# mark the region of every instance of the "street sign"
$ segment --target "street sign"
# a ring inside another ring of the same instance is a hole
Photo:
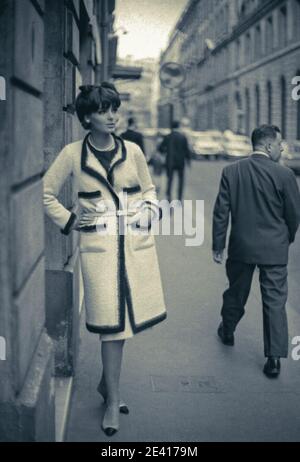
[[[159,75],[161,83],[164,87],[172,89],[179,87],[183,82],[185,78],[185,72],[183,66],[177,63],[172,62],[168,62],[164,64],[161,66]]]

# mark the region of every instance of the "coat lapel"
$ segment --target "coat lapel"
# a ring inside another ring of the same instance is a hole
[[[119,207],[119,199],[117,194],[113,187],[113,172],[117,165],[118,165],[126,160],[126,149],[123,140],[115,135],[113,135],[115,140],[119,142],[119,148],[114,158],[107,176],[105,170],[101,164],[91,151],[88,148],[87,143],[89,132],[83,140],[81,155],[81,167],[82,171],[96,179],[103,185],[107,187],[110,191],[115,201],[117,206]]]

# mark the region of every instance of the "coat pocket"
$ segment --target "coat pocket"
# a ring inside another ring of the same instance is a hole
[[[124,187],[123,189],[123,193],[131,194],[135,194],[141,192],[141,186],[139,185],[134,185],[136,186],[128,187]]]
[[[78,191],[78,198],[85,198],[83,199],[96,198],[101,197],[101,195],[102,195],[100,190],[95,190],[97,191]]]
[[[103,234],[96,230],[90,232],[88,231],[80,231],[80,235],[79,248],[80,253],[87,252],[107,252],[109,245],[109,240],[110,236],[106,234],[106,230],[104,227]]]
[[[143,201],[142,191],[140,185],[134,185],[136,186],[129,187],[125,187],[123,188],[123,192],[125,196],[125,200],[124,202],[125,208],[126,208],[131,212],[135,212],[141,208]]]
[[[155,239],[153,234],[148,230],[141,229],[135,230],[137,229],[132,229],[130,225],[128,231],[132,245],[132,250],[137,251],[149,248],[154,246],[155,244]]]

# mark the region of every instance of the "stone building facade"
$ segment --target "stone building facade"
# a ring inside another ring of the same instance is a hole
[[[217,129],[224,130],[229,128],[236,132],[250,134],[253,128],[262,123],[270,123],[278,125],[282,130],[284,138],[291,140],[300,139],[300,103],[292,98],[292,78],[300,74],[300,0],[191,0],[174,29],[180,32],[181,42],[179,60],[186,72],[186,78],[179,94],[173,96],[172,102],[178,117],[188,116],[194,129],[202,130],[209,129]],[[167,49],[161,63],[166,59]],[[174,46],[170,40],[169,48]]]
[[[108,78],[113,67],[116,51],[115,37],[111,33],[113,18],[114,0],[6,0],[0,2],[0,74],[6,85],[6,95],[0,102],[0,156],[1,162],[0,209],[0,336],[5,345],[5,358],[0,359],[0,441],[61,441],[63,437],[76,362],[79,338],[79,327],[83,298],[77,241],[78,233],[65,236],[44,214],[42,195],[42,176],[64,145],[81,137],[82,132],[74,112],[74,101],[80,83],[92,83]],[[70,210],[74,202],[71,179],[69,179],[58,197]]]
[[[133,80],[129,79],[117,80],[116,84],[121,94],[128,95],[127,101],[120,108],[120,124],[123,130],[127,128],[127,121],[128,117],[135,117],[139,129],[155,127],[157,124],[157,118],[156,114],[157,110],[158,86],[158,65],[157,60],[150,58],[141,59],[137,60],[129,57],[127,58],[119,59],[118,64],[124,68],[129,67],[137,68],[142,70],[140,78]]]

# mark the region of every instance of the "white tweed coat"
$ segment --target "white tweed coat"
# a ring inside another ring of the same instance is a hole
[[[77,216],[86,213],[102,219],[106,226],[106,230],[95,225],[90,225],[80,228],[79,248],[84,288],[86,315],[86,327],[91,332],[101,334],[123,332],[125,324],[125,302],[127,302],[132,329],[136,333],[154,325],[166,319],[166,311],[155,244],[154,234],[147,232],[137,234],[129,232],[129,225],[124,224],[124,215],[132,213],[136,200],[141,200],[143,204],[157,212],[157,217],[161,219],[161,211],[157,203],[155,188],[152,182],[144,154],[136,144],[126,141],[114,135],[119,148],[112,162],[108,174],[87,146],[87,135],[84,140],[69,144],[64,147],[46,173],[43,178],[45,212],[64,233],[68,235]],[[61,188],[69,174],[73,175],[73,187],[77,198],[75,206],[70,212],[56,199]],[[124,200],[124,192],[127,192],[127,206]],[[115,233],[110,232],[114,225]]]

